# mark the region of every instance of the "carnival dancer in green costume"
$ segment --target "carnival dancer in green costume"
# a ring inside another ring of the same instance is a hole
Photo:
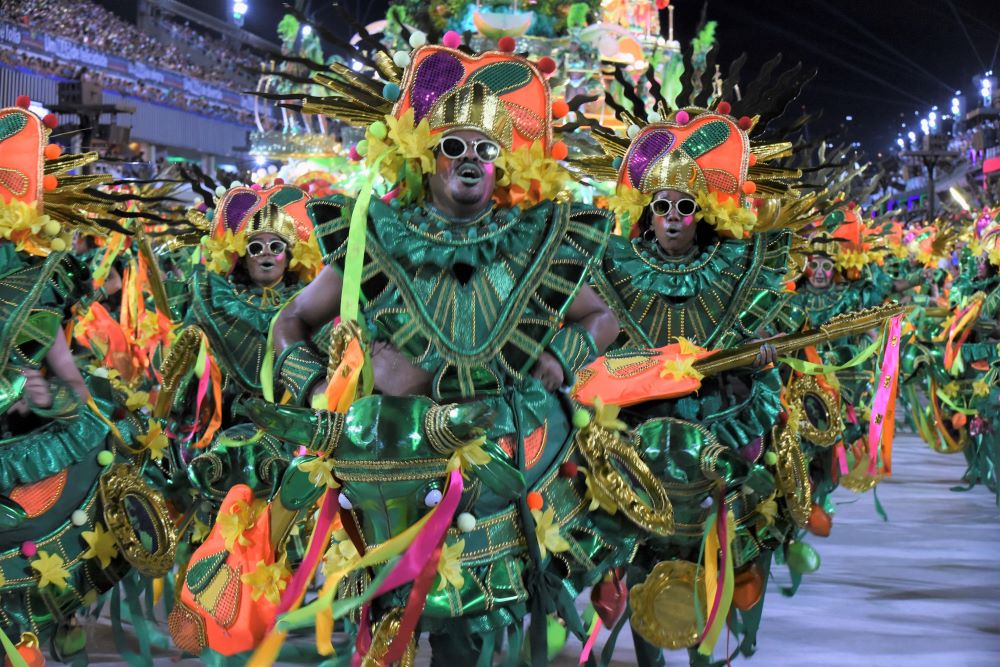
[[[227,491],[236,483],[248,484],[259,497],[269,497],[289,460],[288,448],[271,434],[258,434],[255,426],[234,417],[230,408],[236,399],[261,395],[261,374],[270,322],[287,300],[315,275],[322,263],[304,207],[310,196],[297,187],[281,185],[266,189],[238,186],[224,192],[211,216],[212,233],[202,243],[203,262],[194,268],[190,277],[190,307],[174,347],[164,364],[165,395],[159,404],[172,400],[171,426],[176,442],[173,483],[194,493],[199,501],[211,501],[214,515]]]
[[[668,113],[660,106],[652,123],[643,111],[631,116],[630,141],[599,131],[597,136],[617,168],[617,189],[611,202],[627,235],[612,237],[601,268],[593,277],[596,289],[614,309],[622,324],[617,351],[609,352],[604,361],[622,381],[643,367],[643,349],[664,348],[672,344],[710,350],[724,350],[769,336],[770,324],[782,302],[791,233],[787,228],[772,226],[777,220],[760,217],[751,208],[758,186],[779,200],[795,170],[747,171],[747,167],[784,154],[792,144],[751,145],[747,135],[753,123],[730,116],[731,106],[724,102],[714,110],[691,108]],[[676,533],[668,537],[647,536],[628,572],[632,629],[639,665],[664,665],[662,649],[702,646],[709,655],[714,641],[704,642],[707,626],[684,593],[692,593],[704,535],[720,520],[735,516],[735,532],[727,546],[738,582],[736,605],[754,619],[740,634],[754,634],[772,550],[784,543],[790,521],[774,515],[779,488],[775,479],[773,430],[783,409],[774,346],[763,342],[753,367],[706,379],[696,394],[670,400],[641,400],[623,409],[621,415],[636,432],[641,454],[667,488],[675,513]],[[673,595],[677,615],[658,619],[658,601]],[[602,395],[589,370],[583,372],[578,390]],[[693,664],[707,660],[692,649]]]
[[[46,145],[49,131],[39,118],[21,107],[0,110],[0,169],[6,176],[0,187],[0,368],[0,605],[0,625],[8,637],[31,632],[37,639],[22,636],[22,645],[37,648],[40,639],[59,660],[73,659],[83,648],[85,633],[75,624],[74,613],[128,575],[133,566],[149,576],[162,576],[172,565],[176,540],[162,498],[142,481],[141,466],[161,445],[154,428],[117,406],[124,398],[114,393],[108,383],[92,376],[85,382],[69,349],[63,327],[72,306],[81,298],[80,289],[89,285],[89,275],[67,252],[76,227],[96,232],[114,225],[113,203],[92,189],[105,177],[63,175],[96,159],[96,154],[62,156],[58,146]],[[128,505],[126,495],[142,505],[141,509]]]
[[[938,345],[938,367],[931,370],[939,377],[931,408],[936,409],[935,422],[950,421],[937,428],[945,442],[953,441],[964,453],[969,465],[964,478],[970,485],[984,484],[1000,498],[1000,430],[996,420],[1000,387],[1000,269],[1000,212],[986,210],[975,223],[972,241],[961,251],[958,276],[953,281],[948,299],[954,314],[945,322],[939,337],[943,345]]]
[[[586,281],[603,252],[612,220],[608,212],[572,203],[559,187],[565,176],[555,160],[566,156],[564,145],[553,141],[550,89],[535,63],[501,50],[472,56],[456,48],[461,39],[452,32],[444,46],[422,46],[395,61],[409,63],[403,72],[382,53],[376,59],[387,84],[367,80],[336,64],[323,78],[335,96],[309,100],[305,110],[371,123],[359,152],[397,188],[389,201],[333,197],[308,203],[327,265],[316,280],[291,301],[274,323],[276,381],[302,406],[325,393],[327,356],[309,337],[342,313],[360,298],[363,335],[369,344],[374,390],[386,396],[410,396],[411,410],[429,410],[425,401],[470,403],[489,412],[484,466],[505,470],[510,483],[473,484],[461,501],[469,518],[448,533],[447,546],[457,570],[429,593],[420,629],[430,632],[434,665],[455,659],[487,661],[509,631],[511,656],[520,650],[522,616],[531,610],[533,662],[545,661],[545,615],[555,609],[581,632],[572,601],[578,591],[629,558],[629,529],[610,517],[602,529],[586,511],[585,487],[574,466],[562,467],[574,451],[571,412],[558,390],[618,335],[618,321]],[[355,465],[333,453],[333,474],[346,470],[341,503],[360,525],[360,537],[370,546],[396,535],[441,498],[440,489],[419,499],[405,482],[406,468],[391,476],[393,449],[372,446],[357,453],[378,473],[353,478]],[[415,436],[406,456],[448,457]],[[382,612],[407,600],[397,591],[378,604]],[[363,230],[364,256],[349,238],[353,226]]]

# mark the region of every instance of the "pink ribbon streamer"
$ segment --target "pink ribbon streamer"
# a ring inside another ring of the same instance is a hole
[[[206,351],[205,364],[201,378],[199,380],[196,398],[196,410],[194,422],[190,432],[185,439],[185,442],[190,442],[195,434],[200,420],[200,414],[203,403],[208,391],[210,383],[210,360]]]
[[[869,460],[869,474],[877,474],[878,452],[882,441],[883,429],[887,418],[893,418],[888,413],[889,402],[893,399],[899,363],[899,353],[902,315],[896,315],[890,322],[885,352],[870,416],[868,446]]]
[[[855,408],[852,404],[848,403],[846,406],[846,413],[848,422],[852,424],[858,424],[858,420]]]
[[[589,658],[594,646],[601,627],[601,621],[600,616],[595,613],[594,621],[588,638],[581,652],[578,664],[585,664]]]
[[[280,600],[272,626],[279,616],[290,610],[296,601],[300,599],[315,572],[319,560],[323,555],[326,540],[323,536],[329,533],[330,527],[337,515],[339,491],[335,489],[329,489],[325,495],[313,534],[314,538],[310,543],[308,552],[290,580]]]
[[[847,475],[850,473],[846,455],[844,443],[840,442],[835,445],[835,454],[837,462],[838,462],[841,475]]]
[[[398,562],[393,570],[383,581],[377,590],[374,597],[379,596],[415,580],[435,551],[441,544],[452,521],[463,491],[464,483],[460,469],[451,471],[445,493],[431,517]],[[356,645],[359,654],[366,655],[371,643],[371,631],[368,612],[371,604],[366,602],[361,612],[361,620]]]

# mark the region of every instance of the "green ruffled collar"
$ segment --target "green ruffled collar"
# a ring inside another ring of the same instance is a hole
[[[430,206],[403,210],[378,202],[371,206],[370,213],[378,239],[389,255],[407,265],[432,265],[442,268],[449,268],[461,263],[477,266],[490,264],[499,256],[515,256],[527,252],[535,246],[549,216],[551,203],[546,202],[528,210],[492,208],[476,219],[462,223],[453,222]]]
[[[235,318],[245,321],[261,334],[266,334],[271,320],[278,310],[294,293],[299,288],[282,283],[274,288],[238,285],[227,278],[211,272],[204,272],[210,289],[210,300],[216,311],[221,311]]]
[[[735,264],[745,255],[746,242],[734,240],[719,240],[701,251],[696,247],[687,255],[673,258],[661,252],[657,244],[644,241],[640,238],[629,241],[621,237],[612,237],[610,248],[614,255],[614,261],[631,279],[632,286],[639,290],[657,293],[667,297],[678,298],[692,297],[721,282],[731,280],[722,275],[726,268],[742,272]]]

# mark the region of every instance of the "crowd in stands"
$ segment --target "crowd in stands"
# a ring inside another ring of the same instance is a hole
[[[25,27],[73,40],[96,51],[125,58],[157,68],[201,80],[215,87],[240,92],[250,88],[255,80],[254,70],[260,62],[253,55],[201,34],[189,26],[160,18],[163,28],[178,41],[173,43],[155,38],[108,10],[87,0],[4,0],[0,5],[0,18],[15,22]],[[92,69],[83,72],[84,76],[113,91],[195,112],[251,124],[253,115],[248,111],[148,81],[140,81],[121,75]],[[78,65],[50,60],[21,52],[0,49],[0,62],[38,72],[68,78],[77,78],[81,73]],[[195,48],[204,64],[195,63],[189,54]]]
[[[127,76],[82,67],[67,62],[35,56],[21,51],[0,49],[0,63],[16,68],[67,79],[75,79],[79,78],[99,83],[104,89],[113,91],[123,95],[157,103],[215,118],[237,121],[245,125],[253,125],[253,114],[245,109],[233,107],[222,102],[194,95],[188,95],[181,91],[153,82],[136,80]]]

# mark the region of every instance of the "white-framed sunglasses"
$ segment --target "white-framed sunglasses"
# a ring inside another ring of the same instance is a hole
[[[284,252],[287,247],[286,241],[275,239],[266,243],[258,240],[251,241],[246,245],[248,255],[252,257],[257,257],[262,255],[267,249],[271,255],[276,256]]]
[[[694,214],[697,208],[697,204],[695,200],[686,198],[676,202],[666,199],[656,199],[651,202],[650,207],[653,213],[658,216],[663,217],[669,215],[671,209],[675,207],[679,215],[685,216]]]
[[[468,141],[458,136],[445,136],[439,144],[439,149],[442,155],[450,159],[459,159],[466,155],[470,147],[478,159],[485,163],[493,163],[500,155],[501,148],[498,143],[489,139],[483,139],[472,141]]]

